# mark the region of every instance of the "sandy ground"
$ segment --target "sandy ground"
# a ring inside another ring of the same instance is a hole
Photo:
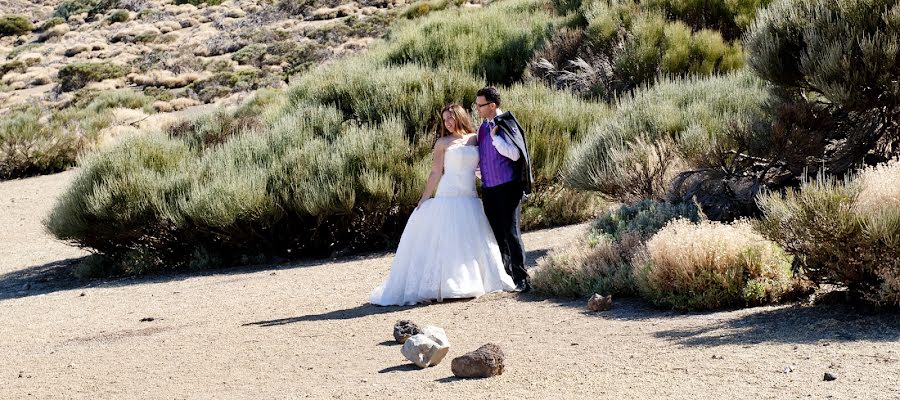
[[[638,300],[618,299],[612,311],[593,315],[583,310],[584,300],[564,301],[504,294],[427,306],[379,308],[365,304],[369,291],[388,274],[391,254],[230,269],[216,273],[171,275],[108,281],[80,282],[69,277],[69,264],[86,253],[50,239],[39,224],[73,173],[0,183],[0,399],[78,399],[387,398],[653,398],[664,399],[781,398],[900,399],[900,315],[863,315],[845,306],[813,306],[793,305],[711,313],[680,313],[655,309]],[[445,327],[452,344],[450,357],[438,366],[424,370],[409,366],[392,340],[391,327],[398,318]],[[507,373],[485,380],[455,380],[450,370],[449,359],[488,342],[498,343],[507,354]],[[524,237],[531,261],[580,234],[584,225],[530,233]],[[823,382],[825,371],[837,375],[837,381]]]

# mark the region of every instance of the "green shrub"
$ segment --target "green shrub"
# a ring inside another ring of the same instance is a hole
[[[111,24],[125,22],[131,19],[130,14],[127,10],[121,9],[117,9],[112,11],[107,18],[107,21]]]
[[[457,7],[463,4],[465,1],[457,0],[420,0],[411,4],[402,12],[401,16],[408,19],[413,19],[422,17],[432,12],[439,11],[452,7]]]
[[[181,5],[182,4],[190,4],[196,6],[203,4],[210,5],[208,6],[213,6],[222,4],[225,0],[175,0],[175,4]]]
[[[25,17],[17,15],[5,15],[0,17],[0,37],[11,36],[17,36],[31,32],[34,28],[34,26],[30,20]]]
[[[91,82],[98,82],[106,79],[110,79],[122,77],[126,75],[127,71],[124,67],[113,64],[103,63],[77,63],[65,65],[59,71],[58,76],[62,91],[70,91],[79,89]]]
[[[673,179],[680,173],[694,166],[704,165],[711,156],[722,149],[738,148],[734,141],[755,131],[750,129],[756,122],[767,117],[765,106],[770,94],[762,82],[748,74],[730,74],[722,77],[677,79],[662,82],[620,102],[614,114],[596,123],[583,141],[575,146],[568,160],[564,174],[567,183],[578,189],[597,191],[612,200],[628,202],[644,199],[665,199],[674,193]]]
[[[779,301],[793,290],[791,267],[792,257],[777,245],[754,231],[751,224],[745,221],[728,224],[709,222],[694,223],[684,220],[678,220],[669,224],[647,242],[645,255],[636,261],[634,274],[636,283],[641,295],[659,305],[670,306],[679,309],[713,309],[736,306],[765,304]]]
[[[662,13],[644,3],[639,4],[629,0],[599,0],[582,4],[579,12],[584,21],[581,27],[560,32],[547,47],[537,54],[531,66],[531,74],[544,79],[555,86],[569,88],[588,96],[597,97],[610,101],[641,86],[655,82],[659,77],[702,76],[725,73],[742,68],[744,63],[741,43],[728,43],[718,31],[706,29],[694,31],[682,21],[668,21]]]
[[[28,43],[14,48],[7,56],[7,59],[12,60],[19,56],[19,55],[41,47],[43,45],[40,43]]]
[[[758,10],[766,6],[771,0],[651,0],[642,2],[642,6],[652,9],[656,9],[664,11],[669,19],[676,19],[684,22],[696,30],[705,28],[717,31],[730,40],[739,39],[746,29],[752,24]]]
[[[511,111],[516,115],[526,134],[530,159],[532,163],[533,174],[538,186],[549,185],[558,182],[560,173],[572,144],[579,141],[586,136],[591,126],[596,122],[609,116],[611,112],[605,104],[587,101],[564,91],[553,90],[541,84],[533,82],[500,89],[504,111]]]
[[[684,219],[694,222],[698,222],[701,216],[699,211],[695,205],[690,203],[679,203],[675,204],[645,200],[632,205],[623,205],[608,212],[593,222],[592,229],[617,241],[628,240],[642,242],[646,241],[671,221],[678,219]]]
[[[121,90],[105,91],[100,93],[89,102],[85,108],[85,112],[95,114],[101,114],[114,108],[142,109],[145,113],[152,113],[154,109],[150,106],[155,99],[139,92],[135,92],[131,90],[125,89]]]
[[[533,53],[551,33],[558,19],[543,10],[543,3],[535,0],[515,0],[494,4],[482,10],[449,10],[435,13],[414,21],[400,22],[391,30],[387,47],[384,56],[388,62],[394,64],[415,63],[432,67],[448,67],[469,72],[477,76],[484,76],[489,83],[509,84],[520,80]]]
[[[595,234],[589,234],[588,238],[580,240],[562,249],[555,250],[538,261],[538,265],[531,274],[532,283],[537,293],[556,297],[580,297],[598,293],[606,295],[627,296],[635,292],[632,268],[628,259],[623,256],[618,246],[607,237]]]
[[[534,230],[556,226],[580,223],[591,219],[599,214],[605,204],[596,194],[576,191],[560,185],[542,187],[527,198],[522,207],[520,224],[522,230],[527,231]]]
[[[111,9],[117,8],[120,0],[67,0],[60,3],[55,9],[54,16],[68,20],[70,16],[84,13],[88,13],[88,18],[93,18],[94,16],[104,14]]]
[[[816,284],[834,284],[848,288],[853,296],[881,305],[900,306],[900,234],[900,164],[894,162],[878,167],[869,168],[842,181],[820,176],[817,180],[806,180],[798,191],[788,191],[785,196],[775,193],[765,194],[758,200],[766,216],[760,224],[763,231],[797,257],[803,274]]]
[[[373,66],[371,59],[367,57],[358,57],[347,60],[342,63],[316,69],[297,78],[287,91],[292,105],[304,102],[318,104],[333,105],[343,112],[345,118],[357,120],[363,123],[379,123],[391,116],[400,116],[404,123],[404,131],[411,139],[436,132],[440,122],[439,111],[444,105],[455,102],[470,104],[481,85],[479,81],[464,73],[443,69],[430,69],[413,65],[383,67]]]
[[[65,23],[67,21],[63,18],[59,17],[51,17],[42,24],[39,29],[40,32],[45,32],[55,26]]]
[[[532,275],[534,287],[540,293],[553,296],[572,297],[589,296],[595,293],[622,295],[626,296],[636,293],[632,264],[635,257],[644,251],[645,242],[672,220],[683,218],[697,222],[700,218],[697,208],[691,204],[674,204],[644,201],[634,205],[623,205],[609,210],[596,219],[585,237],[565,247],[555,250],[540,260]]]
[[[220,72],[208,78],[191,83],[187,88],[188,91],[194,93],[199,100],[205,103],[209,103],[217,99],[233,93],[258,89],[279,78],[270,76],[258,70],[247,70],[235,72]]]
[[[316,42],[298,43],[294,41],[288,40],[274,43],[267,46],[263,60],[269,64],[279,64],[286,62],[287,66],[284,72],[286,76],[291,76],[306,71],[326,58],[329,53],[325,47]]]
[[[250,44],[231,54],[231,59],[242,65],[261,65],[264,57],[267,53],[267,47],[262,44]]]
[[[418,148],[408,143],[399,120],[390,118],[378,125],[343,124],[340,112],[330,107],[299,106],[269,123],[266,133],[240,135],[197,152],[184,140],[150,136],[130,138],[112,150],[86,158],[83,171],[47,221],[48,227],[56,236],[102,252],[125,273],[142,273],[162,268],[204,264],[209,259],[238,260],[241,254],[295,255],[327,254],[337,248],[382,246],[396,237],[421,190],[426,172],[428,147]]]
[[[78,153],[83,144],[83,140],[76,135],[64,131],[41,121],[42,114],[40,109],[33,107],[11,112],[0,119],[0,180],[22,177],[36,174],[62,171],[73,164]]]
[[[2,77],[6,74],[10,72],[18,72],[20,73],[25,72],[28,66],[23,62],[17,60],[0,65],[0,77]]]
[[[747,35],[746,44],[749,56],[749,64],[762,78],[784,87],[816,93],[848,110],[863,111],[885,106],[897,106],[900,93],[895,77],[900,71],[900,60],[897,56],[900,33],[900,16],[897,0],[862,1],[858,0],[819,0],[785,1],[779,0],[763,10]]]

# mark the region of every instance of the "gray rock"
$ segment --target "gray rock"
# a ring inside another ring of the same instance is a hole
[[[505,366],[505,357],[499,346],[492,343],[488,343],[473,351],[453,359],[451,363],[451,370],[456,377],[465,378],[485,378],[500,375],[503,373]]]
[[[826,381],[833,381],[837,379],[836,375],[831,374],[833,373],[826,372],[824,375],[823,380]]]
[[[594,294],[589,300],[587,306],[588,310],[593,312],[604,311],[611,309],[612,305],[612,295],[602,296],[598,294]]]
[[[419,327],[415,324],[408,320],[400,320],[394,325],[393,332],[393,336],[396,341],[402,344],[410,337],[420,333]]]
[[[439,364],[447,354],[450,348],[450,344],[443,329],[432,326],[427,326],[421,330],[421,333],[414,335],[407,339],[400,352],[409,360],[421,368],[427,368]]]

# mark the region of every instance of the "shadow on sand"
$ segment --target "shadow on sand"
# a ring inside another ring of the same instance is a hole
[[[265,271],[275,271],[317,266],[325,263],[340,264],[375,258],[385,257],[385,253],[375,253],[363,255],[337,258],[300,260],[281,263],[230,267],[220,269],[195,271],[185,271],[139,276],[99,279],[80,279],[74,275],[75,267],[87,257],[73,258],[51,262],[43,265],[34,266],[0,275],[0,301],[42,295],[62,291],[102,287],[117,287],[178,281],[200,276],[227,275],[235,275]]]

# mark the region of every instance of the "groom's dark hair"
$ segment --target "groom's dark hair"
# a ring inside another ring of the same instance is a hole
[[[477,92],[476,96],[484,97],[487,101],[494,103],[500,108],[501,103],[501,99],[500,94],[497,88],[490,86],[481,89]]]

